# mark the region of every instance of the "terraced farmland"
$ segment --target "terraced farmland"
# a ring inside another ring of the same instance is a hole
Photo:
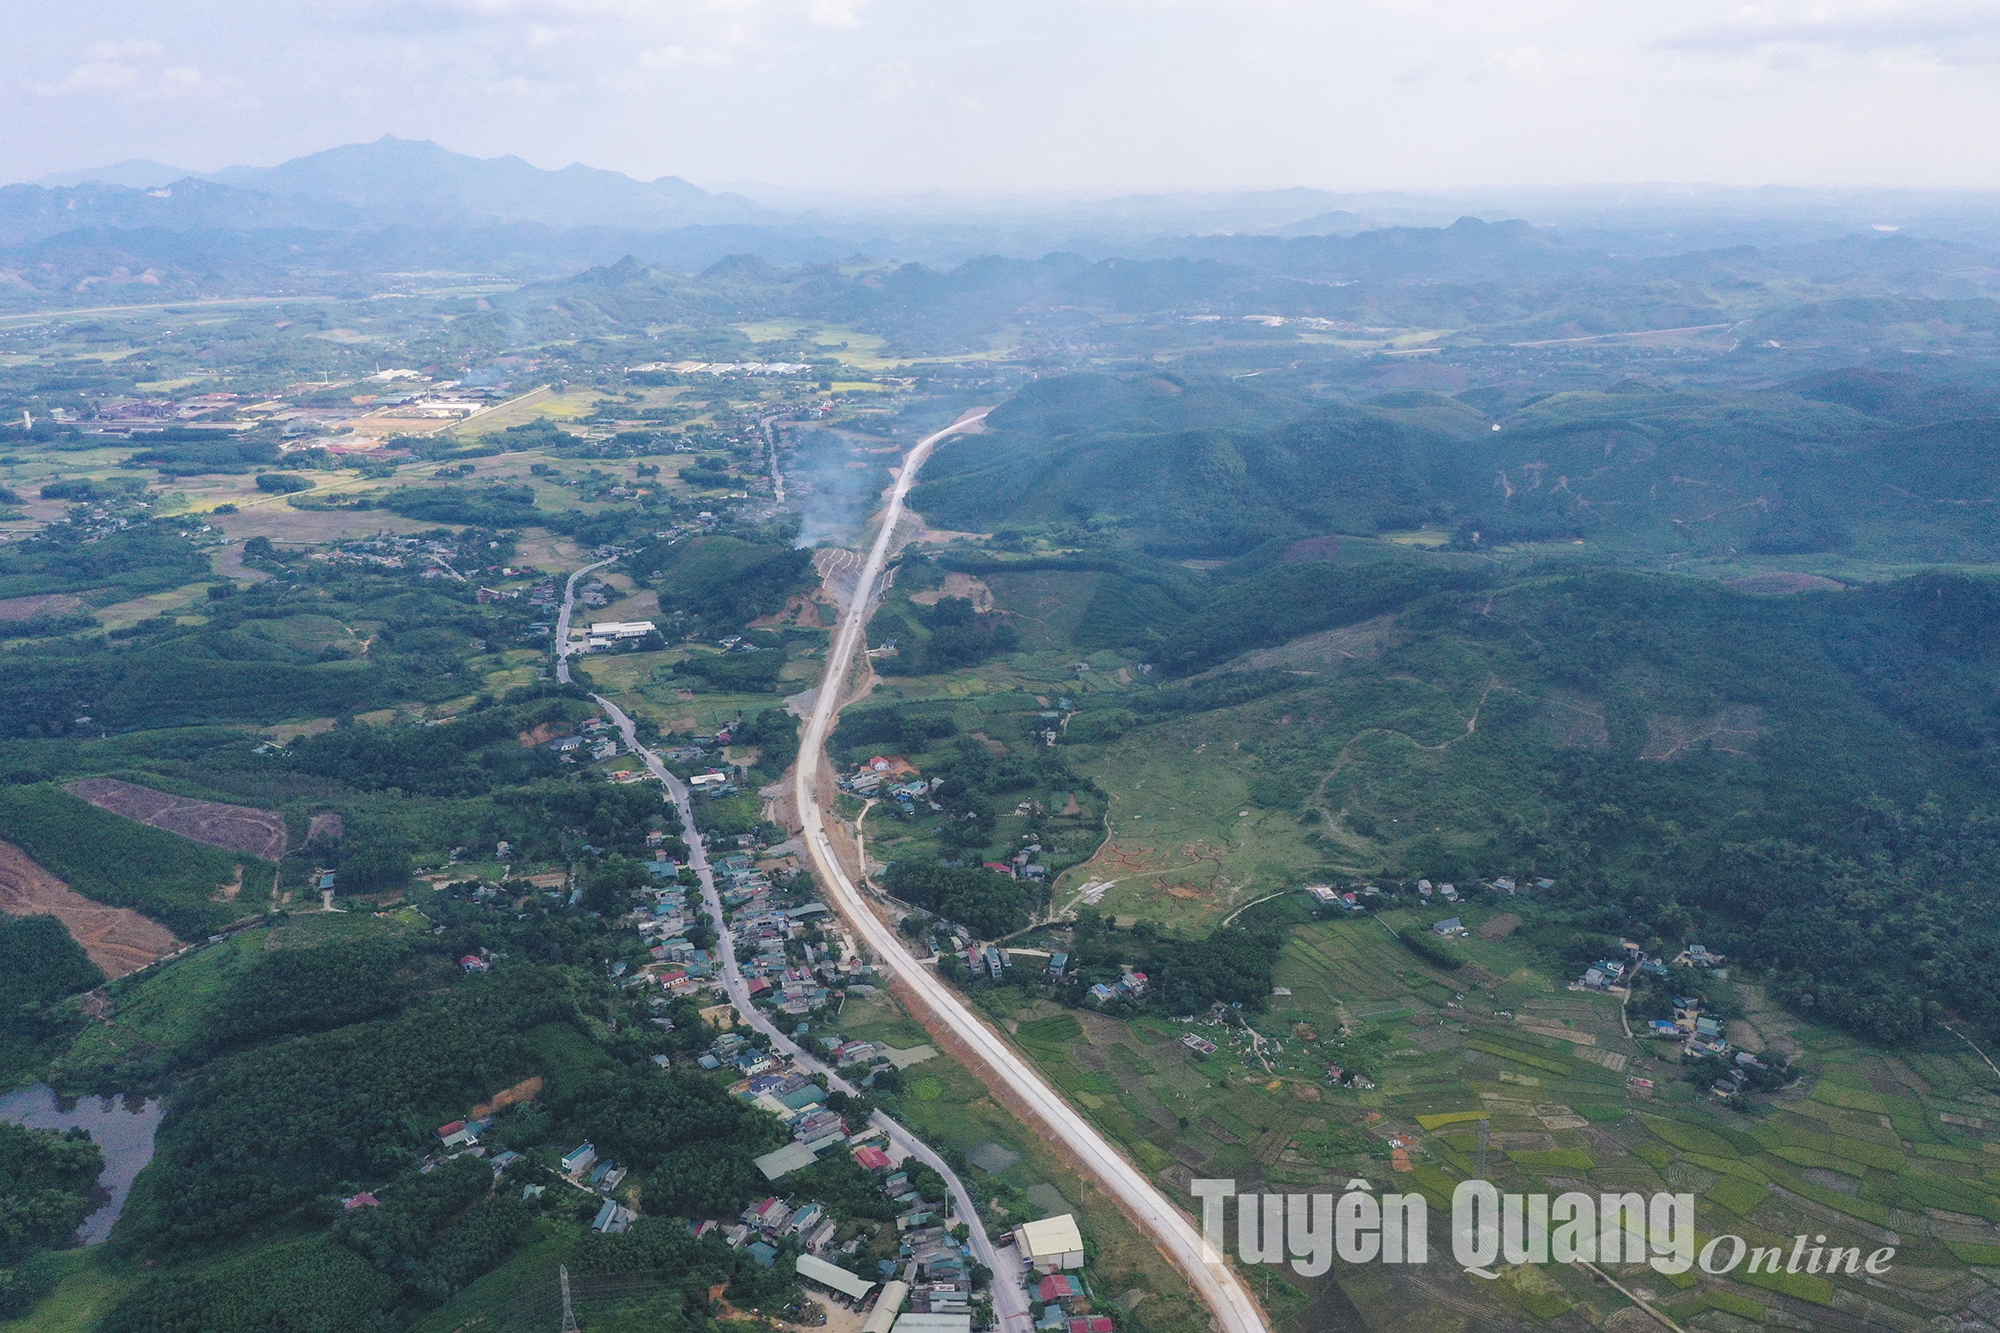
[[[1481,1174],[1508,1192],[1693,1192],[1701,1240],[1733,1233],[1754,1247],[1811,1244],[1897,1252],[1878,1277],[1801,1273],[1662,1276],[1643,1266],[1607,1267],[1613,1278],[1687,1328],[1724,1333],[1751,1323],[1820,1329],[1929,1328],[1940,1315],[1970,1319],[2000,1304],[2000,1154],[2000,1082],[1965,1046],[1886,1052],[1776,1011],[1753,986],[1714,979],[1740,1038],[1792,1052],[1799,1082],[1739,1112],[1684,1075],[1672,1045],[1624,1037],[1615,996],[1565,990],[1518,944],[1472,941],[1461,971],[1439,971],[1396,942],[1388,929],[1407,924],[1394,913],[1294,927],[1267,1012],[1185,1023],[1151,1016],[1128,1022],[1036,1002],[1018,1011],[1019,1044],[1166,1186],[1185,1192],[1195,1177],[1233,1177],[1239,1190],[1339,1190],[1349,1178],[1427,1194],[1434,1207],[1433,1263],[1423,1272],[1425,1314],[1411,1313],[1409,1275],[1394,1281],[1379,1268],[1336,1267],[1331,1277],[1370,1327],[1459,1328],[1464,1322],[1580,1318],[1600,1325],[1631,1303],[1586,1271],[1552,1265],[1506,1270],[1495,1283],[1470,1280],[1451,1266],[1443,1222],[1456,1183]],[[1359,1072],[1370,1086],[1335,1086],[1328,1066]],[[1178,1041],[1191,1031],[1220,1048],[1206,1057]]]

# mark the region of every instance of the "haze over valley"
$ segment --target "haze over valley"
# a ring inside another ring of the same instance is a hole
[[[977,17],[866,3],[640,8],[553,3],[248,12],[217,0],[171,42],[114,5],[73,34],[24,20],[39,73],[8,92],[0,213],[0,1333],[513,1333],[532,1329],[911,1333],[1983,1330],[2000,1307],[2000,916],[2000,181],[1972,124],[1991,93],[1992,16],[1979,6],[1641,14],[1035,5]],[[1489,1187],[1535,1219],[1482,1252],[1462,1209]]]

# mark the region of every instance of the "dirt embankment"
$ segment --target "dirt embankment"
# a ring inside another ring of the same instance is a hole
[[[45,616],[67,615],[86,609],[86,604],[80,598],[67,594],[44,594],[0,600],[0,622],[23,621]]]
[[[497,1093],[489,1100],[474,1107],[469,1114],[470,1119],[481,1119],[501,1109],[521,1103],[532,1102],[545,1088],[545,1079],[538,1075],[523,1080]]]
[[[65,790],[105,810],[213,846],[274,861],[283,857],[287,848],[287,832],[283,817],[275,812],[191,799],[113,779],[101,778],[66,783]]]
[[[128,974],[180,948],[182,943],[160,925],[130,909],[106,906],[83,897],[12,844],[0,842],[0,912],[13,916],[54,915],[109,979]]]

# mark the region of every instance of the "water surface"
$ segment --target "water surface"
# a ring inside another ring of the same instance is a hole
[[[157,1128],[165,1107],[159,1099],[85,1097],[62,1099],[46,1084],[39,1084],[0,1096],[0,1118],[33,1128],[66,1129],[77,1126],[87,1130],[104,1155],[105,1168],[97,1183],[102,1203],[79,1227],[77,1236],[85,1246],[100,1244],[108,1237],[123,1208],[136,1177],[153,1156]]]

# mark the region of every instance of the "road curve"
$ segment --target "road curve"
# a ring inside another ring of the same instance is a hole
[[[639,742],[633,720],[607,698],[593,693],[592,697],[618,729],[626,745],[664,785],[680,816],[692,868],[699,878],[705,907],[716,930],[726,992],[739,1015],[800,1067],[824,1075],[830,1089],[860,1096],[861,1090],[778,1030],[769,1017],[754,1007],[739,964],[703,840],[694,819],[689,788],[665,766],[656,753]],[[967,1242],[975,1258],[994,1275],[991,1288],[999,1333],[1027,1333],[1034,1323],[1023,1281],[1025,1264],[1013,1250],[1000,1251],[992,1240],[966,1186],[944,1159],[903,1125],[878,1109],[870,1115],[870,1123],[884,1130],[892,1144],[938,1172],[951,1193],[957,1216],[968,1228]],[[558,678],[569,684],[566,632],[579,576],[612,561],[603,561],[576,571],[568,579],[558,625]]]
[[[796,808],[803,827],[802,838],[831,904],[903,984],[903,993],[971,1050],[988,1081],[1016,1104],[1024,1104],[1047,1136],[1060,1143],[1141,1226],[1211,1308],[1219,1333],[1267,1333],[1263,1313],[1225,1259],[1204,1245],[1192,1220],[1172,1203],[934,975],[927,971],[870,908],[834,854],[817,799],[816,783],[826,740],[866,625],[908,490],[937,441],[980,422],[984,409],[919,442],[905,458],[850,605],[836,630],[813,708],[805,727],[794,775]]]
[[[729,999],[745,1022],[770,1038],[773,1048],[791,1059],[796,1066],[825,1077],[828,1087],[858,1097],[864,1092],[782,1032],[767,1015],[754,1007],[738,961],[704,843],[695,823],[688,787],[666,768],[655,752],[639,743],[632,719],[602,695],[591,696],[605,710],[627,745],[664,784],[681,817],[692,868],[700,880],[704,904],[717,934],[724,982]],[[1024,1333],[1033,1323],[1023,1282],[1023,1264],[1011,1249],[1002,1255],[993,1243],[964,1183],[940,1156],[897,1121],[877,1109],[869,1122],[883,1129],[892,1143],[940,1173],[952,1195],[958,1219],[968,1225],[967,1241],[976,1259],[995,1275],[992,1286],[997,1326],[1003,1333]]]
[[[571,653],[568,636],[577,582],[584,574],[616,562],[614,557],[580,568],[569,575],[565,585],[565,592],[555,631],[555,647],[558,681],[563,684],[572,683],[568,659]]]

